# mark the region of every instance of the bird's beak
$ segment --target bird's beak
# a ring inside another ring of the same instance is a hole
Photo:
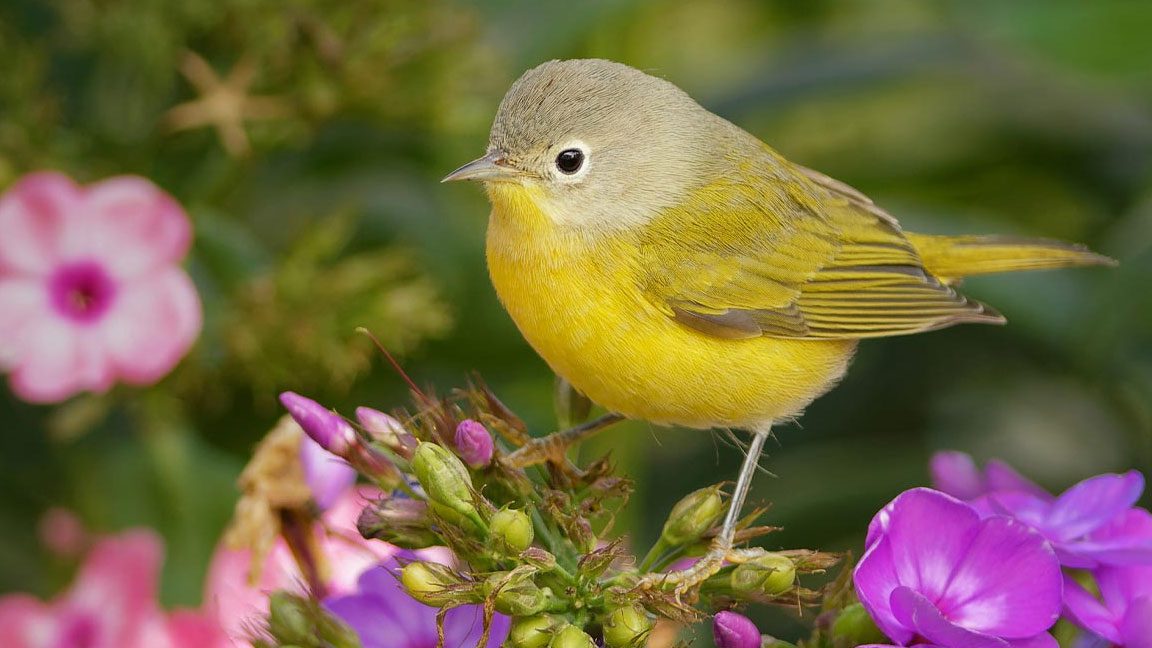
[[[506,162],[502,153],[498,151],[493,151],[482,157],[460,167],[443,178],[441,182],[463,181],[467,180],[490,181],[511,180],[520,175],[520,171]]]

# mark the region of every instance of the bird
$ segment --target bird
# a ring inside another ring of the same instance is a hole
[[[853,187],[787,159],[751,134],[701,106],[673,83],[620,63],[599,59],[551,60],[527,71],[512,85],[497,108],[485,155],[451,172],[442,181],[482,181],[491,205],[486,236],[486,262],[497,297],[529,344],[561,379],[609,413],[598,420],[539,441],[531,457],[522,450],[512,458],[533,462],[624,418],[699,429],[728,428],[752,433],[724,520],[707,553],[692,568],[645,580],[642,585],[688,591],[743,554],[733,546],[739,515],[772,426],[791,420],[842,379],[860,340],[925,332],[965,323],[1004,324],[1006,319],[993,308],[956,291],[960,278],[987,273],[1113,264],[1113,260],[1077,244],[1015,236],[929,235],[905,232],[894,217]]]

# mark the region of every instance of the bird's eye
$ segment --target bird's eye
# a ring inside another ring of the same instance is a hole
[[[558,154],[555,162],[558,169],[563,173],[569,175],[573,174],[579,171],[583,164],[585,159],[583,151],[576,149],[566,149]]]

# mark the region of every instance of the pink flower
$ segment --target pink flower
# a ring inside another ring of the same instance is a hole
[[[0,598],[0,646],[7,648],[159,648],[222,648],[227,645],[222,631],[209,617],[193,611],[182,611],[167,615],[158,607],[155,588],[163,551],[161,541],[150,531],[132,531],[104,539],[95,544],[69,590],[53,601],[46,603],[24,594],[13,594]]]
[[[192,236],[189,221],[179,204],[145,178],[121,175],[82,188],[61,173],[43,172],[25,176],[0,197],[0,332],[0,370],[10,372],[10,386],[17,396],[32,402],[57,402],[81,391],[103,392],[119,381],[142,385],[154,383],[169,372],[188,350],[201,329],[201,306],[195,287],[178,263],[187,253]]]
[[[251,583],[248,576],[252,573],[252,553],[246,549],[240,550],[219,546],[210,565],[205,591],[205,604],[237,646],[248,646],[247,640],[268,616],[268,595],[277,590],[285,590],[304,595],[304,578],[285,540],[278,538],[259,571],[259,582]],[[317,539],[315,546],[321,555],[322,579],[329,595],[349,594],[357,591],[357,580],[361,573],[393,554],[396,549],[382,542],[364,540],[357,531],[356,521],[365,503],[383,496],[378,489],[366,486],[347,489],[324,514],[314,531]]]

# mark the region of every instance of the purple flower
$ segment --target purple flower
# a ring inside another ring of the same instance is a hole
[[[714,638],[717,648],[760,648],[762,641],[761,634],[752,621],[743,615],[729,611],[721,611],[714,616],[713,623],[713,630]]]
[[[959,499],[967,501],[994,491],[1023,491],[1041,498],[1052,499],[1051,495],[1042,488],[1021,475],[1006,463],[995,459],[988,461],[982,474],[971,456],[965,453],[956,451],[942,451],[934,454],[930,461],[930,470],[935,488]]]
[[[341,417],[313,400],[290,391],[280,393],[280,401],[295,421],[299,424],[306,434],[327,451],[338,456],[346,456],[350,446],[356,441],[356,433],[349,423]]]
[[[457,452],[462,459],[473,468],[478,468],[486,466],[491,462],[494,451],[494,445],[492,436],[483,424],[471,419],[465,419],[458,424],[455,431],[454,442]]]
[[[1136,470],[1121,474],[1104,474],[1082,481],[1055,498],[1043,498],[1025,491],[1000,491],[988,493],[971,504],[984,515],[1009,515],[1034,528],[1051,542],[1063,565],[1074,568],[1093,568],[1101,564],[1152,563],[1152,536],[1119,532],[1112,525],[1120,524],[1139,498],[1144,488],[1144,477]]]
[[[309,436],[302,436],[299,453],[305,480],[311,491],[317,507],[322,511],[327,510],[356,481],[357,473],[345,460],[326,451]]]
[[[364,648],[435,648],[437,644],[436,608],[423,605],[410,597],[403,589],[399,581],[400,563],[394,558],[362,573],[358,582],[358,591],[354,594],[330,598],[324,602],[330,611],[349,625],[358,635]],[[480,605],[469,605],[455,608],[448,612],[444,624],[446,646],[476,646],[483,634],[483,611]],[[496,648],[502,645],[509,631],[510,621],[506,616],[495,614],[486,648]],[[401,555],[413,560],[417,555],[402,551]]]
[[[883,632],[897,644],[956,648],[1055,647],[1057,642],[1044,632],[1054,624],[1061,610],[1062,581],[1059,563],[1049,545],[1037,532],[1010,518],[995,516],[982,519],[974,508],[941,492],[921,487],[904,492],[876,515],[869,528],[866,552],[853,573],[858,598]]]
[[[1067,616],[1075,623],[1115,644],[1131,648],[1152,648],[1152,565],[1103,566],[1093,572],[1101,595],[1099,600],[1070,576],[1065,578],[1065,607]],[[1107,542],[1113,538],[1152,537],[1152,514],[1142,509],[1131,509],[1120,519],[1097,533],[1097,542]]]

